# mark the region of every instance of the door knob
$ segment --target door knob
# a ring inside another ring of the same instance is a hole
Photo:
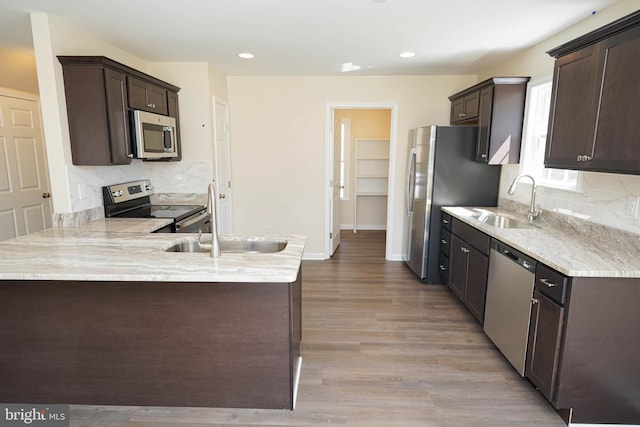
[[[51,194],[49,192],[45,192],[42,194],[42,198],[47,199],[51,197]]]

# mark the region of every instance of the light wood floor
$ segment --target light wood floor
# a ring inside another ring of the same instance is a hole
[[[401,427],[564,426],[562,420],[534,388],[516,373],[484,335],[480,326],[445,286],[422,284],[403,263],[384,261],[384,232],[361,231],[356,234],[344,230],[342,244],[331,261],[303,261],[303,365],[296,410],[276,410],[72,406],[71,426],[151,427],[276,426],[397,426]]]

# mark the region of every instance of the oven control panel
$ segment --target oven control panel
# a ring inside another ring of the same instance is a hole
[[[132,182],[124,183],[103,187],[104,204],[107,205],[115,204],[143,197],[153,195],[153,187],[151,184],[150,180],[141,180]]]

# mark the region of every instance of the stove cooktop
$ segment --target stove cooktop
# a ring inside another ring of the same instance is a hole
[[[172,218],[179,220],[192,215],[196,213],[205,209],[205,207],[201,205],[151,205],[148,217],[159,218]]]

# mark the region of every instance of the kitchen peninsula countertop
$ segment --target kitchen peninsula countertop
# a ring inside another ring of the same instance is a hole
[[[558,219],[564,216],[546,212],[541,213],[546,220],[535,219],[533,226],[525,228],[500,228],[484,223],[478,215],[478,210],[509,217],[527,223],[526,215],[498,207],[443,207],[443,211],[485,233],[505,243],[566,275],[576,277],[597,277],[640,278],[640,236],[627,232],[581,220],[567,219]]]
[[[249,282],[292,283],[298,278],[306,237],[298,235],[265,236],[253,237],[220,235],[220,239],[231,240],[245,238],[253,240],[285,240],[289,243],[283,251],[275,253],[224,253],[218,258],[211,258],[209,253],[194,253],[164,252],[175,241],[187,238],[197,238],[195,234],[150,233],[167,224],[166,220],[152,219],[103,219],[75,227],[48,229],[0,243],[0,280],[67,280],[90,281],[144,281],[167,282]]]

